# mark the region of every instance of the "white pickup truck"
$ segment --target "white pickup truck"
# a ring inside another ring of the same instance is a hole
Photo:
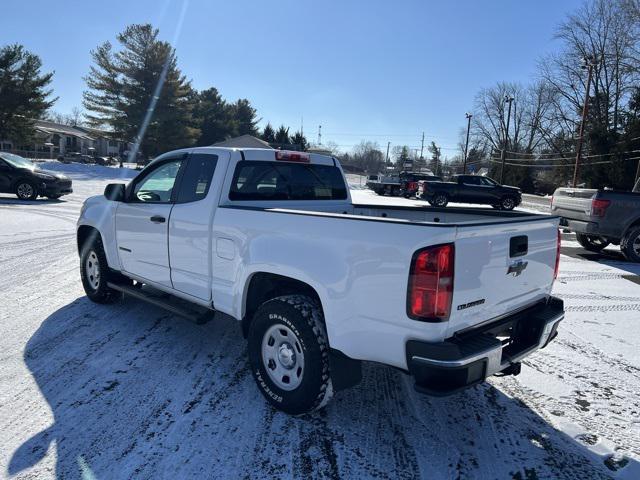
[[[353,204],[341,167],[334,158],[318,154],[255,149],[230,149],[207,147],[176,151],[161,155],[128,184],[109,184],[102,195],[85,200],[77,227],[81,277],[87,296],[95,302],[111,302],[127,293],[198,321],[208,321],[215,311],[237,319],[248,342],[248,354],[253,375],[262,394],[275,407],[296,415],[323,407],[335,391],[354,385],[360,380],[362,360],[391,365],[413,376],[419,391],[440,396],[481,382],[492,374],[519,374],[521,359],[551,341],[564,314],[562,301],[550,295],[559,261],[558,217],[481,209],[381,206]]]

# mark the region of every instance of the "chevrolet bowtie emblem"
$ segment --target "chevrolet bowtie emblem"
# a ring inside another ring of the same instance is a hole
[[[507,271],[507,275],[511,274],[515,277],[521,275],[523,271],[527,268],[528,262],[520,260],[519,260],[510,265]]]

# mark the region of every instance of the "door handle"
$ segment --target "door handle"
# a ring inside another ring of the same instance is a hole
[[[155,216],[150,217],[150,221],[154,223],[163,223],[166,221],[165,217],[159,215],[155,215]]]

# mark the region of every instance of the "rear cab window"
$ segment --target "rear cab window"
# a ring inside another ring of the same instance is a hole
[[[294,201],[309,200],[347,200],[347,188],[340,170],[336,166],[314,164],[286,162],[264,161],[239,161],[236,167],[229,194],[229,200],[277,201],[290,200]]]

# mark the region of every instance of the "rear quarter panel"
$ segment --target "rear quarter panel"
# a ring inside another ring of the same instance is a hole
[[[223,207],[218,209],[214,225],[214,245],[223,246],[215,252],[213,263],[213,294],[216,308],[237,318],[243,318],[246,288],[252,275],[257,272],[270,272],[301,280],[314,288],[322,301],[330,344],[352,358],[377,361],[405,368],[404,348],[406,340],[413,338],[435,341],[442,340],[447,324],[416,322],[406,316],[407,285],[411,258],[415,251],[425,246],[453,241],[455,228],[448,226],[417,226],[401,222],[352,219],[342,216],[331,217],[267,212]]]

